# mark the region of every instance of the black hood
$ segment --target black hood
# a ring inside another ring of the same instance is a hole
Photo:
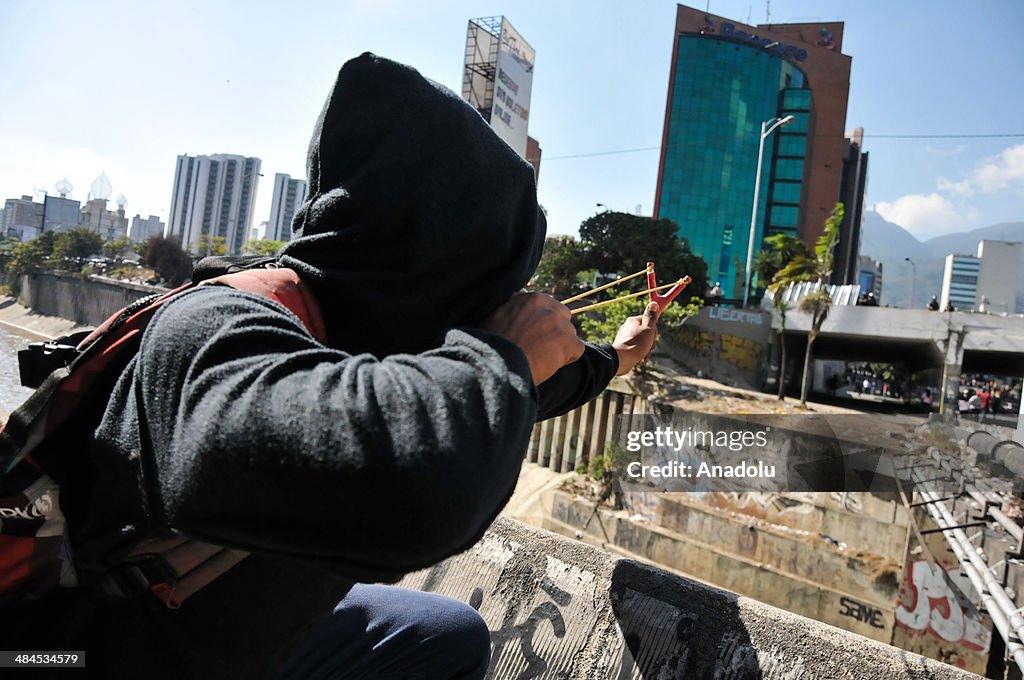
[[[295,269],[319,298],[332,346],[352,352],[368,351],[380,356],[397,352],[418,351],[437,344],[448,327],[477,325],[528,281],[538,263],[547,225],[537,203],[533,168],[499,138],[473,107],[449,90],[422,77],[415,69],[367,53],[344,64],[316,125],[308,154],[309,195],[294,219],[292,241],[281,251],[280,264]]]

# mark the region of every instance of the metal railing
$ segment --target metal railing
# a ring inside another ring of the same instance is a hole
[[[558,472],[567,472],[586,467],[594,457],[604,454],[607,443],[618,439],[623,420],[621,416],[633,414],[639,415],[646,412],[647,401],[639,396],[611,390],[606,390],[594,400],[564,415],[538,423],[534,427],[526,460]]]

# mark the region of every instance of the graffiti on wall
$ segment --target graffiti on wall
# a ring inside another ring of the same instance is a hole
[[[751,340],[723,334],[720,338],[721,347],[719,358],[732,364],[738,368],[748,371],[756,371],[761,364],[764,349],[761,344]]]
[[[962,594],[971,591],[970,581],[959,569],[945,570],[938,566],[933,569],[926,560],[912,561],[908,567],[906,579],[906,591],[895,612],[897,624],[914,631],[926,631],[944,641],[963,645],[972,650],[987,651],[991,640],[991,632],[981,619],[983,615]]]
[[[699,677],[734,678],[759,677],[763,671],[777,673],[771,677],[803,677],[801,662],[768,653],[764,655],[754,647],[734,612],[730,626],[718,626],[718,635],[706,640],[706,627],[694,613],[632,588],[611,586],[616,635],[600,647],[597,659],[581,660],[581,653],[590,642],[591,627],[598,616],[596,592],[586,586],[594,583],[594,574],[547,556],[548,568],[540,571],[520,562],[521,578],[507,578],[506,566],[513,558],[513,552],[493,543],[483,546],[483,552],[501,572],[499,588],[473,585],[457,559],[437,564],[428,571],[419,589],[455,597],[469,592],[467,603],[487,620],[493,650],[486,679],[532,680],[575,676],[582,670],[594,670],[585,664],[598,664],[604,669],[601,676],[609,679]],[[777,675],[780,668],[793,669],[794,675]],[[479,566],[473,566],[474,578],[480,578]]]
[[[839,615],[851,618],[857,621],[868,624],[875,628],[881,629],[885,628],[884,616],[881,609],[862,603],[845,596],[840,598],[840,604]]]
[[[692,326],[684,325],[672,334],[672,339],[696,357],[722,360],[744,371],[757,371],[762,363],[765,350],[761,343],[729,334],[713,332]]]

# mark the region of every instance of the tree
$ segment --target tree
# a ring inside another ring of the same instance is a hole
[[[553,235],[546,238],[541,260],[532,280],[534,286],[549,293],[557,298],[561,299],[582,291],[592,280],[596,271],[588,270],[586,249],[581,242],[569,235]]]
[[[610,342],[615,336],[618,330],[628,317],[642,314],[650,298],[640,297],[612,303],[600,308],[579,314],[580,337],[590,342]],[[683,303],[684,298],[680,297],[663,311],[658,323],[660,328],[673,328],[683,323],[685,319],[698,313],[703,302],[700,298],[690,297],[688,303]]]
[[[192,259],[181,247],[177,239],[160,236],[155,236],[146,241],[146,249],[142,259],[143,264],[155,270],[162,280],[171,286],[178,286],[191,276],[192,270]]]
[[[561,299],[591,288],[598,274],[618,278],[645,269],[647,261],[654,261],[662,284],[670,283],[675,279],[688,275],[692,280],[679,302],[668,307],[660,319],[661,327],[673,327],[698,311],[707,288],[707,267],[703,260],[690,252],[688,242],[677,235],[678,227],[668,219],[657,220],[629,214],[610,211],[593,216],[580,225],[580,239],[561,235],[551,236],[546,240],[543,255],[532,283],[537,287]],[[615,303],[577,315],[574,319],[582,338],[610,342],[626,318],[642,313],[649,299],[642,297]],[[594,303],[645,290],[647,277],[639,276],[618,286],[596,294],[580,304]],[[683,304],[682,299],[691,299],[690,304]]]
[[[278,251],[286,245],[286,241],[279,241],[265,238],[247,241],[243,246],[242,250],[244,254],[249,254],[269,257],[277,255]]]
[[[227,254],[226,238],[222,236],[212,236],[204,234],[200,236],[198,246],[198,254],[200,257],[207,256],[222,256]]]
[[[765,242],[768,247],[759,253],[755,262],[755,269],[759,283],[764,282],[771,293],[773,309],[779,315],[780,325],[778,333],[778,339],[780,347],[780,364],[778,378],[778,400],[784,400],[786,388],[786,346],[785,339],[786,315],[792,308],[784,299],[784,293],[789,284],[772,283],[777,273],[790,261],[797,257],[810,258],[810,251],[800,239],[787,234],[778,234],[766,238]]]
[[[101,252],[103,245],[103,238],[95,231],[86,227],[82,227],[58,233],[54,239],[52,258],[60,267],[74,271],[81,271],[84,260]]]
[[[0,239],[0,275],[5,275],[9,268],[11,262],[14,256],[14,251],[21,243],[17,238],[9,238]]]
[[[43,270],[53,254],[56,232],[45,232],[36,238],[29,241],[18,244],[11,249],[11,255],[7,268],[7,279],[17,293],[18,280],[21,275],[33,273]]]
[[[644,269],[648,261],[654,261],[661,278],[666,282],[688,275],[693,279],[686,293],[705,299],[707,292],[707,266],[703,259],[693,254],[686,239],[680,238],[678,225],[667,219],[655,219],[624,213],[605,211],[589,218],[580,225],[580,240],[587,254],[585,268],[607,273],[627,274]]]
[[[125,237],[116,239],[103,243],[102,248],[103,254],[110,259],[120,259],[133,245],[131,239]]]
[[[811,315],[811,327],[808,333],[801,386],[800,405],[806,408],[806,400],[810,382],[810,369],[813,345],[828,315],[832,301],[826,285],[833,268],[833,251],[839,239],[839,228],[843,220],[844,208],[842,203],[837,203],[826,221],[824,230],[815,245],[813,252],[798,249],[773,276],[772,287],[778,297],[782,289],[799,282],[817,282],[819,286],[818,290],[809,293],[802,298],[799,304],[800,311]]]

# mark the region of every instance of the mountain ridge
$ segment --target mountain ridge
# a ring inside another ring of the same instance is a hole
[[[902,307],[925,307],[932,295],[940,297],[945,258],[952,253],[976,254],[980,240],[1024,241],[1024,222],[1004,222],[963,232],[941,235],[921,241],[900,225],[886,220],[876,212],[867,210],[862,225],[860,254],[869,256],[882,263],[883,268],[881,304]],[[1024,262],[1018,270],[1017,313],[1021,311],[1024,304]],[[909,257],[912,263],[905,261]]]

